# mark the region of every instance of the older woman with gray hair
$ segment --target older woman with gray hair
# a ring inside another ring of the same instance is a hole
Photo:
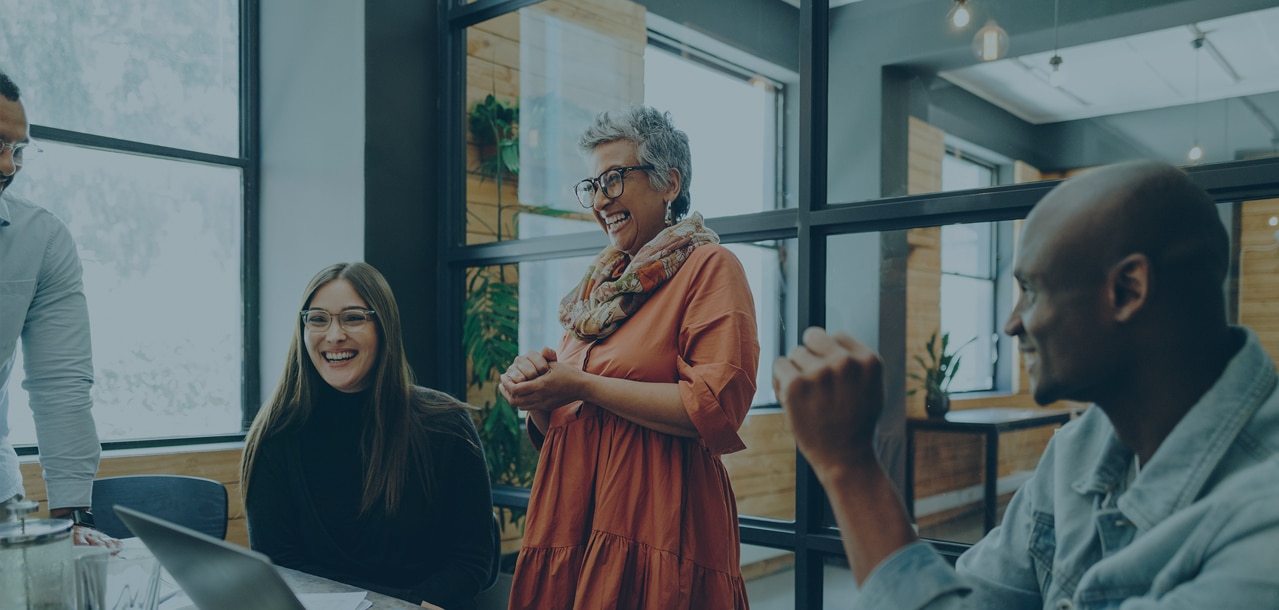
[[[759,351],[752,296],[741,264],[695,212],[688,216],[692,173],[687,135],[673,126],[669,114],[639,106],[598,116],[578,145],[589,160],[591,176],[573,187],[579,203],[590,210],[611,241],[561,303],[559,318],[566,330],[557,349],[543,348],[518,357],[502,376],[501,390],[511,405],[528,412],[529,433],[541,454],[529,504],[527,526],[510,599],[510,608],[732,609],[749,607],[740,568],[740,550],[734,494],[720,456],[746,448],[738,434],[754,394]]]

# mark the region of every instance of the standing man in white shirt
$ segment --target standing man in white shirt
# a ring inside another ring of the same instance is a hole
[[[6,192],[32,149],[27,121],[19,89],[7,75],[0,71],[0,506],[21,500],[25,494],[16,453],[8,439],[9,380],[15,360],[17,339],[22,338],[26,378],[24,388],[29,392],[46,486],[50,516],[75,521],[74,539],[77,544],[115,547],[120,543],[93,528],[91,505],[92,481],[97,471],[100,447],[91,411],[93,374],[88,315],[82,283],[82,266],[67,227],[47,210]],[[7,517],[7,511],[0,509],[0,521]]]

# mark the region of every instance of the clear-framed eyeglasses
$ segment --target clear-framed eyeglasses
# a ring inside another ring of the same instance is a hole
[[[357,309],[353,308],[341,311],[336,314],[320,309],[310,309],[300,312],[303,323],[306,329],[311,332],[319,333],[328,332],[335,317],[337,319],[341,328],[349,332],[354,332],[364,328],[366,324],[372,321],[376,313],[374,310]]]
[[[611,200],[620,197],[624,191],[626,174],[632,171],[641,170],[654,170],[653,165],[644,165],[640,166],[630,166],[610,169],[603,172],[595,179],[587,178],[577,183],[573,189],[579,203],[583,208],[592,208],[594,197],[597,190],[601,190],[605,197]]]
[[[2,155],[6,149],[11,153],[15,167],[21,167],[35,155],[44,151],[32,140],[20,142],[5,142],[0,139],[0,155]]]

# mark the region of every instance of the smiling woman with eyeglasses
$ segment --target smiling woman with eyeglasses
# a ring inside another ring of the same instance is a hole
[[[600,114],[578,143],[589,158],[591,176],[572,187],[580,204],[590,209],[611,241],[560,305],[560,321],[566,330],[557,350],[546,348],[518,357],[502,376],[501,390],[511,405],[528,412],[529,434],[541,453],[529,505],[524,543],[516,566],[510,608],[736,609],[748,607],[740,566],[736,504],[721,455],[746,448],[737,433],[754,396],[759,351],[752,296],[741,264],[695,212],[690,216],[691,163],[687,136],[673,125],[669,115],[647,107],[633,107],[621,112]]]
[[[245,443],[242,478],[251,547],[267,555],[278,564],[435,608],[475,608],[474,598],[488,579],[494,548],[491,534],[492,506],[487,468],[468,406],[445,394],[415,385],[403,351],[398,306],[382,274],[364,262],[329,266],[314,277],[306,289],[283,377],[255,420]]]

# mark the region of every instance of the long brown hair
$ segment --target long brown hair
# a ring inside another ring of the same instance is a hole
[[[304,292],[300,310],[307,310],[316,291],[330,282],[341,279],[347,280],[375,313],[374,320],[379,339],[368,406],[372,413],[361,437],[366,473],[360,514],[366,514],[380,502],[387,514],[395,512],[411,473],[416,470],[422,474],[429,493],[432,476],[430,449],[432,433],[445,433],[465,438],[475,452],[480,452],[463,427],[448,422],[453,418],[437,416],[458,412],[465,413],[472,408],[444,393],[415,386],[413,373],[404,353],[399,310],[390,288],[381,273],[365,262],[334,264],[324,269],[311,279]],[[304,329],[301,317],[295,315],[295,326],[284,371],[272,394],[259,411],[246,437],[241,468],[241,494],[248,496],[254,462],[263,441],[281,432],[301,425],[309,418],[318,385],[326,383],[315,368],[305,348]]]

